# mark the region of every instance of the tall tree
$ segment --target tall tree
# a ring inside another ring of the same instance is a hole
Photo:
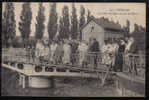
[[[55,36],[57,32],[57,25],[58,27],[57,22],[57,18],[58,20],[56,9],[56,3],[53,3],[51,6],[49,18],[48,29],[49,39],[52,40]]]
[[[4,41],[3,41],[6,46],[8,46],[10,44],[11,46],[16,34],[16,29],[15,31],[16,25],[15,17],[14,10],[14,6],[12,2],[8,2],[9,3],[6,3],[5,8],[2,24],[2,35],[4,36],[2,36],[4,39]]]
[[[134,31],[135,33],[139,32],[139,25],[135,23],[134,26]]]
[[[81,28],[85,23],[85,9],[81,4],[80,13],[80,19],[79,28]],[[80,30],[80,37],[79,35],[80,39],[82,39],[82,34]]]
[[[87,17],[87,21],[88,23],[91,19],[91,14],[89,9],[88,12]]]
[[[130,21],[128,19],[126,22],[127,32],[130,33]]]
[[[70,27],[69,16],[69,11],[68,6],[65,5],[63,8],[62,12],[63,26],[63,31],[64,37],[62,37],[66,39],[67,38],[68,39],[70,35],[70,29],[69,25]]]
[[[142,28],[144,27],[137,25],[139,24],[134,24],[134,30],[131,35],[134,39],[134,45],[136,45],[136,51],[142,50],[145,51],[145,32],[146,34],[145,28]]]
[[[128,19],[126,22],[126,26],[123,27],[124,31],[125,31],[124,36],[127,37],[131,34],[129,34],[130,32],[130,23]]]
[[[25,2],[22,7],[23,8],[21,13],[19,25],[19,29],[24,43],[25,43],[25,48],[26,46],[28,41],[31,33],[31,26],[32,14],[30,4],[31,3]]]
[[[77,18],[76,9],[74,3],[72,5],[72,10],[71,23],[71,38],[73,39],[77,39],[78,33],[77,35],[78,31],[78,22]]]
[[[59,24],[59,32],[58,39],[64,39],[64,34],[63,29],[64,31],[64,25],[62,17],[60,17]]]
[[[36,30],[35,35],[36,39],[41,39],[43,36],[45,27],[44,24],[45,19],[44,12],[45,8],[43,7],[42,3],[39,3],[39,7],[38,14],[36,18],[37,21],[36,26]]]
[[[6,43],[7,37],[8,36],[6,32],[6,23],[4,17],[2,17],[2,46],[5,47],[6,47]]]

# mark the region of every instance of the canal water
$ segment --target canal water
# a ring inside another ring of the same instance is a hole
[[[91,79],[73,78],[55,78],[55,88],[38,89],[32,88],[28,88],[22,89],[21,86],[18,85],[18,80],[19,78],[17,73],[11,71],[6,69],[2,69],[2,87],[1,92],[2,96],[34,96],[59,97],[111,97],[119,96],[115,88],[115,86],[112,81],[107,82],[104,87],[102,87],[98,84],[101,83],[96,79]]]

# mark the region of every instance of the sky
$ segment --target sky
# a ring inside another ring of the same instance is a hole
[[[80,16],[80,6],[83,5],[85,9],[85,16],[87,16],[87,10],[90,10],[91,14],[97,18],[103,17],[108,18],[110,19],[108,20],[112,20],[115,22],[119,22],[122,27],[126,25],[126,20],[129,20],[130,22],[130,31],[132,32],[134,28],[134,25],[135,23],[144,27],[146,27],[146,7],[145,3],[96,3],[98,2],[94,3],[93,2],[91,3],[75,3],[75,6],[77,10],[78,20]],[[19,27],[18,24],[20,20],[20,17],[22,9],[22,2],[14,2],[15,11],[16,27],[16,35],[20,36],[20,32],[18,28]],[[32,15],[31,30],[31,36],[34,36],[35,30],[36,17],[38,13],[38,3],[34,3],[36,2],[32,3],[31,4]],[[44,11],[45,17],[46,19],[44,23],[45,25],[44,36],[46,36],[48,35],[47,31],[47,27],[49,16],[50,10],[50,6],[52,3],[45,2],[43,4],[45,8],[45,13]],[[58,19],[62,14],[62,9],[66,4],[69,8],[69,15],[71,16],[72,3],[67,3],[59,2],[61,3],[57,3],[57,10],[56,8],[58,15]],[[3,3],[3,11],[5,10],[4,7],[5,3]]]

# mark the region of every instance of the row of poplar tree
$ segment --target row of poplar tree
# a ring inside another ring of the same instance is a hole
[[[78,32],[80,27],[81,27],[86,23],[85,16],[85,9],[82,5],[80,8],[80,17],[78,21],[77,18],[76,9],[74,4],[72,4],[72,13],[71,17],[69,14],[69,10],[68,6],[65,5],[62,10],[62,16],[60,16],[60,19],[58,23],[58,15],[56,11],[56,3],[54,3],[49,6],[51,7],[50,12],[48,26],[47,25],[49,39],[52,40],[55,36],[58,31],[59,33],[58,38],[67,38],[71,37],[73,39],[81,38],[79,32]],[[14,6],[12,2],[8,2],[10,3],[6,3],[5,8],[2,19],[2,38],[3,42],[2,43],[7,46],[12,43],[16,35],[16,24],[14,10]],[[19,25],[19,31],[20,31],[23,42],[29,41],[27,40],[29,39],[31,32],[31,23],[32,17],[31,4],[27,2],[25,2],[24,4],[23,2],[22,8],[23,8],[21,13]],[[42,3],[39,3],[39,7],[38,14],[36,17],[36,21],[35,28],[36,26],[35,34],[35,38],[37,39],[41,39],[43,36],[45,27],[44,24],[45,18],[44,11],[45,9]],[[89,21],[91,17],[90,12],[88,9],[87,21]]]

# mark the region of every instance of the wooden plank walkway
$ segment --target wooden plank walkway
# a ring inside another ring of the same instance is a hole
[[[34,68],[36,67],[30,67],[30,66],[25,68],[24,66],[25,69],[22,70],[17,68],[17,67],[5,64],[2,64],[2,67],[4,67],[17,72],[23,74],[27,76],[53,76],[64,77],[62,76],[69,77],[77,77],[92,78],[98,78],[97,72],[98,73],[105,73],[108,71],[106,70],[105,70],[101,69],[103,70],[91,69],[93,70],[83,68],[69,67],[68,66],[64,67],[59,66],[53,67],[53,69],[55,71],[51,72],[45,72],[47,71],[43,70],[40,72],[35,72]],[[55,70],[58,69],[61,68],[66,69],[66,71],[64,72],[59,72]],[[45,69],[46,66],[43,66],[43,69]],[[75,72],[70,72],[70,70],[74,71]],[[114,72],[109,72],[112,73],[116,73]],[[54,66],[56,65],[52,65],[50,66]],[[77,69],[78,71],[78,72],[76,71]],[[52,67],[48,67],[51,68],[52,68]]]

